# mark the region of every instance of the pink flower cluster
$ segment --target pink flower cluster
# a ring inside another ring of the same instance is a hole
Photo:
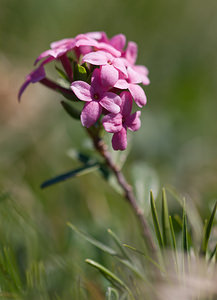
[[[23,85],[21,86],[18,97],[20,99],[23,92],[29,84],[39,82],[54,90],[70,94],[75,94],[78,99],[85,102],[84,106],[81,113],[81,121],[82,125],[88,128],[92,126],[102,117],[102,121],[105,131],[113,133],[112,144],[114,150],[124,150],[127,146],[127,129],[134,131],[138,130],[141,124],[140,119],[140,111],[131,114],[133,103],[133,99],[140,108],[146,104],[146,96],[143,90],[139,84],[148,85],[149,83],[147,67],[135,64],[137,56],[137,45],[133,42],[129,42],[125,48],[126,40],[124,34],[119,34],[109,39],[104,32],[91,32],[78,35],[74,38],[65,39],[52,43],[50,49],[45,51],[36,59],[35,64],[39,64],[37,68],[27,76]],[[70,84],[70,88],[68,89],[57,84],[46,77],[45,65],[53,61],[60,61]],[[73,53],[73,60],[77,63],[83,64],[90,74],[86,81],[76,80],[73,70],[73,62],[68,56]]]

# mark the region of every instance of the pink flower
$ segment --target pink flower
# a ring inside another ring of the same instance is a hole
[[[101,39],[100,38],[99,42],[103,42],[109,44],[115,48],[116,49],[120,51],[122,51],[124,47],[126,42],[126,38],[125,35],[121,34],[118,34],[114,36],[110,39],[109,40],[105,32],[102,32]]]
[[[122,101],[120,108],[120,113],[116,114],[110,113],[103,117],[102,121],[104,128],[107,132],[114,133],[112,139],[112,146],[114,150],[125,150],[127,146],[127,128],[131,130],[132,131],[136,131],[140,128],[141,124],[140,119],[141,112],[139,111],[136,112],[131,115],[132,105],[132,97],[130,93],[126,91],[123,91],[120,96]]]
[[[85,55],[82,60],[84,62],[90,63],[90,64],[102,66],[101,69],[101,77],[102,83],[105,87],[109,87],[114,86],[114,85],[117,81],[119,78],[119,72],[120,72],[127,77],[128,76],[126,68],[123,59],[114,57],[109,53],[104,51],[99,51],[95,52],[91,52]]]
[[[82,125],[88,128],[96,122],[100,116],[103,108],[110,112],[115,114],[119,113],[120,109],[121,100],[119,96],[112,92],[107,92],[101,83],[100,74],[100,69],[95,69],[92,75],[91,81],[91,85],[83,81],[76,81],[71,84],[71,88],[77,97],[81,100],[87,102],[84,106],[81,115],[81,119]]]
[[[37,69],[33,71],[29,74],[26,76],[26,80],[25,81],[21,87],[18,94],[18,100],[20,101],[22,95],[25,90],[30,83],[36,83],[40,81],[45,78],[46,75],[44,69],[43,64],[41,64]]]
[[[128,73],[128,77],[127,79],[123,78],[124,79],[119,79],[114,86],[115,87],[121,89],[128,89],[132,96],[136,104],[140,107],[144,106],[147,102],[147,99],[143,89],[137,84],[142,82],[142,78],[139,73],[133,70],[133,68],[129,67],[127,69]]]

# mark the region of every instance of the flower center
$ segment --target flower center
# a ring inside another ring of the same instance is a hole
[[[110,66],[112,64],[111,60],[108,60],[107,62]]]
[[[99,100],[99,94],[97,93],[96,92],[93,96],[93,97],[95,100]]]

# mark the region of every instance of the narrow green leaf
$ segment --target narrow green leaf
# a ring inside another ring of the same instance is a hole
[[[217,250],[217,243],[215,247],[213,250],[210,255],[209,260],[210,261],[215,257],[216,260]]]
[[[161,232],[159,223],[158,216],[155,204],[155,201],[154,200],[152,191],[151,190],[150,195],[151,209],[153,222],[155,230],[156,235],[160,248],[163,248],[164,247],[163,240]]]
[[[80,176],[85,175],[98,169],[99,169],[99,165],[98,163],[94,163],[92,164],[88,164],[84,166],[73,170],[55,177],[46,181],[41,184],[41,188],[45,188],[51,185],[67,180],[70,178],[76,177]]]
[[[95,268],[111,283],[116,287],[123,290],[123,289],[128,291],[129,295],[131,299],[135,299],[132,293],[126,284],[116,275],[108,269],[103,266],[100,264],[90,259],[86,259],[85,262],[86,262],[90,265]]]
[[[111,287],[108,287],[106,294],[106,300],[118,300],[119,298],[119,294],[117,290]]]
[[[169,220],[170,230],[171,237],[173,248],[174,260],[175,262],[176,270],[178,273],[178,256],[176,242],[175,234],[173,224],[172,218],[173,217],[169,216]]]
[[[108,232],[114,241],[116,245],[117,245],[121,252],[121,253],[123,256],[124,257],[128,260],[131,261],[131,260],[125,249],[123,245],[115,233],[110,229],[108,229]]]
[[[166,247],[170,246],[170,233],[169,235],[170,229],[169,218],[168,207],[166,195],[165,189],[163,187],[162,192],[162,229],[164,245]]]
[[[71,223],[67,223],[68,226],[76,233],[81,237],[96,247],[105,252],[113,256],[117,256],[119,254],[116,251],[104,244],[90,236],[85,233],[81,231],[76,227],[72,224]]]
[[[211,230],[213,226],[215,215],[217,208],[217,202],[216,202],[211,215],[208,222],[204,232],[203,240],[202,241],[202,245],[201,254],[206,255],[208,244],[210,236]]]
[[[156,267],[162,272],[165,273],[165,270],[156,262],[150,257],[146,255],[146,254],[132,246],[125,244],[123,244],[123,246],[143,256]]]
[[[177,251],[176,241],[174,229],[173,225],[172,218],[170,215],[169,217],[170,231],[171,235],[172,243],[174,251]]]
[[[188,252],[189,248],[188,250],[188,236],[187,225],[186,210],[185,202],[184,200],[183,211],[182,226],[182,244],[183,250],[184,252]]]
[[[62,69],[57,66],[55,66],[55,68],[60,76],[65,80],[65,81],[70,82],[68,77]]]
[[[80,116],[81,112],[77,109],[75,108],[71,105],[64,101],[62,101],[60,102],[66,112],[74,119],[80,120]]]

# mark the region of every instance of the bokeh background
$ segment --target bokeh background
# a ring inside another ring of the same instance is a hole
[[[138,242],[138,229],[132,213],[116,191],[111,189],[97,172],[62,183],[45,190],[40,190],[40,184],[46,179],[79,166],[73,154],[77,150],[85,152],[90,146],[86,135],[79,122],[71,120],[65,113],[59,104],[60,96],[46,89],[39,84],[30,86],[23,96],[21,104],[17,100],[17,92],[24,79],[25,75],[31,71],[34,60],[41,52],[49,48],[49,44],[53,41],[91,31],[106,31],[109,37],[119,33],[124,33],[128,39],[137,42],[139,47],[138,64],[145,64],[150,71],[151,85],[145,88],[149,102],[142,112],[142,128],[131,136],[131,150],[123,170],[129,179],[136,181],[137,195],[148,215],[148,190],[152,188],[156,197],[163,186],[168,187],[186,196],[197,208],[202,217],[206,217],[217,195],[217,141],[216,137],[217,125],[217,1],[189,0],[182,1],[174,0],[154,1],[138,0],[110,0],[106,1],[94,0],[36,0],[0,0],[0,129],[0,189],[1,194],[0,211],[0,244],[12,246],[19,261],[23,275],[32,261],[43,261],[49,274],[50,293],[68,294],[80,276],[92,284],[100,299],[103,289],[96,286],[95,280],[103,284],[99,277],[91,281],[91,276],[97,276],[83,261],[87,256],[102,262],[107,260],[101,253],[73,235],[66,225],[68,221],[101,240],[110,243],[106,230],[111,227],[125,242],[133,244]],[[170,204],[173,211],[175,205],[171,199]]]

